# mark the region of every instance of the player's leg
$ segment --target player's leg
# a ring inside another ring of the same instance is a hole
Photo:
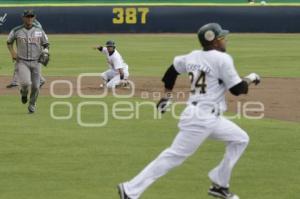
[[[189,156],[193,154],[203,141],[204,141],[208,134],[207,133],[191,132],[180,131],[176,137],[172,145],[161,153],[158,157],[154,160],[142,171],[135,177],[131,181],[124,183],[125,193],[132,199],[137,199],[145,190],[147,188],[155,181],[160,177],[166,174],[167,172],[183,163]]]
[[[182,118],[187,114],[191,114],[188,106],[183,113],[181,120],[179,124],[180,131],[173,142],[171,146],[165,150],[141,172],[138,175],[128,182],[122,184],[127,195],[131,199],[138,199],[143,192],[155,181],[160,177],[164,175],[169,171],[175,167],[183,163],[188,157],[192,155],[209,135],[209,127],[204,123],[199,122],[196,117],[190,117]]]
[[[101,79],[102,77],[103,83],[103,84],[99,86],[102,87],[106,86],[109,81],[115,76],[115,71],[114,71],[111,69],[108,70],[100,74]]]
[[[110,88],[114,88],[118,86],[120,86],[121,82],[120,75],[118,73],[114,72],[113,77],[107,84],[107,87]],[[123,69],[124,75],[124,80],[128,80],[129,74],[128,69],[126,68]],[[129,85],[123,85],[121,86],[126,88]]]
[[[16,64],[18,68],[17,73],[18,78],[19,80],[20,86],[20,90],[22,102],[23,104],[27,103],[28,90],[30,85],[31,85],[31,73],[29,68],[25,62],[21,60],[16,63]]]
[[[237,162],[240,158],[247,146],[249,142],[249,138],[246,132],[234,123],[224,117],[220,117],[214,129],[209,138],[222,141],[226,143],[226,151],[223,159],[218,166],[209,172],[209,177],[215,186],[211,188],[210,192],[214,195],[214,192],[224,192],[224,194],[230,194],[229,189],[228,191],[232,171]]]
[[[46,79],[42,76],[42,72],[41,70],[40,79],[40,88],[42,88],[42,86],[46,83]]]
[[[18,86],[18,77],[17,72],[18,74],[17,70],[18,72],[17,66],[19,65],[15,64],[14,67],[14,71],[11,83],[6,86],[8,88],[12,88]]]
[[[15,67],[15,68],[12,81],[11,84],[18,85],[18,78],[17,71],[17,67]]]
[[[107,84],[107,88],[114,88],[118,85],[120,84],[121,78],[120,80],[120,75],[118,74],[114,76]]]
[[[36,101],[38,97],[40,84],[40,80],[41,64],[37,62],[32,62],[31,65],[31,82],[32,80],[31,89],[30,100],[28,108],[28,110],[30,113],[34,113],[35,111]]]

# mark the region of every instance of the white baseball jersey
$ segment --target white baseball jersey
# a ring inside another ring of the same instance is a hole
[[[188,54],[175,57],[173,64],[175,68],[178,73],[188,73],[191,81],[191,93],[188,102],[197,102],[201,104],[200,106],[209,106],[213,105],[218,107],[220,111],[224,112],[227,108],[225,100],[225,92],[232,87],[242,81],[237,72],[234,66],[231,56],[226,53],[221,52],[216,50],[205,51],[199,50],[195,50]]]
[[[222,141],[226,144],[226,152],[223,159],[220,164],[211,170],[208,174],[210,181],[222,187],[229,187],[232,170],[248,145],[249,139],[247,133],[235,124],[219,114],[213,112],[216,104],[224,111],[226,107],[224,95],[226,90],[239,83],[241,80],[235,69],[232,58],[227,54],[215,50],[207,51],[197,50],[185,55],[175,57],[173,64],[178,73],[189,73],[191,81],[191,94],[189,102],[197,102],[197,106],[193,103],[188,104],[182,113],[178,124],[179,132],[170,146],[162,152],[136,176],[129,181],[122,183],[125,192],[127,196],[133,199],[138,199],[147,188],[159,178],[174,168],[181,164],[198,149],[207,138]],[[214,106],[212,110],[210,105]],[[210,109],[210,112],[205,111]]]
[[[117,69],[126,68],[124,69],[128,68],[128,66],[124,61],[122,57],[118,51],[116,49],[112,55],[109,55],[109,53],[106,47],[103,47],[101,52],[106,55],[108,66],[110,68],[114,70],[119,70]]]

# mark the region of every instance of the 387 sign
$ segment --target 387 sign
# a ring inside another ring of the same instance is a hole
[[[133,7],[116,7],[112,9],[113,14],[113,18],[112,20],[113,24],[146,24],[147,22],[147,17],[149,12],[149,8],[145,7],[141,7],[137,8]]]

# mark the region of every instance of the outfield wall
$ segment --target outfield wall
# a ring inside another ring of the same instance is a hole
[[[40,3],[44,4],[53,3],[61,4],[68,3],[79,3],[83,4],[88,3],[140,3],[184,3],[182,4],[189,3],[218,3],[222,4],[233,3],[247,3],[247,0],[0,0],[0,4],[31,4]],[[289,3],[300,3],[300,0],[265,0],[266,2],[271,3],[284,3],[282,4]],[[257,3],[261,0],[256,0]]]
[[[57,7],[52,6],[50,7],[34,7],[39,19],[47,33],[105,33],[109,32],[118,33],[129,33],[133,32],[144,33],[169,32],[180,33],[193,33],[202,25],[209,22],[218,22],[233,32],[248,32],[271,33],[293,33],[300,32],[300,6],[265,6],[260,7],[242,6],[74,6],[70,7],[62,6]],[[6,33],[15,26],[21,23],[20,15],[25,8],[23,7],[2,7],[0,10],[0,19],[5,16],[5,23],[0,26],[1,33]]]

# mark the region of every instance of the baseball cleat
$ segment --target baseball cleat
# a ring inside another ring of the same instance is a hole
[[[130,199],[125,192],[123,184],[119,184],[117,188],[118,188],[118,192],[120,197],[120,199]]]
[[[116,85],[115,88],[129,89],[131,88],[131,86],[129,82],[125,81],[123,82],[122,82]]]
[[[221,187],[215,184],[213,184],[210,188],[208,192],[208,194],[214,197],[225,199],[239,199],[239,197],[238,196],[234,194],[229,191],[229,188],[227,188]]]
[[[127,89],[131,89],[130,84],[128,82],[127,84],[122,86],[122,88]]]
[[[25,104],[26,104],[28,100],[27,96],[22,96],[21,99],[22,103]]]
[[[7,84],[6,88],[10,88],[17,87],[19,85],[17,84],[12,83],[8,85]]]
[[[30,104],[28,107],[28,113],[30,114],[34,113],[36,108],[34,104]]]
[[[25,96],[24,94],[23,96],[21,91],[21,99],[22,104],[26,104],[28,100],[27,95]]]

